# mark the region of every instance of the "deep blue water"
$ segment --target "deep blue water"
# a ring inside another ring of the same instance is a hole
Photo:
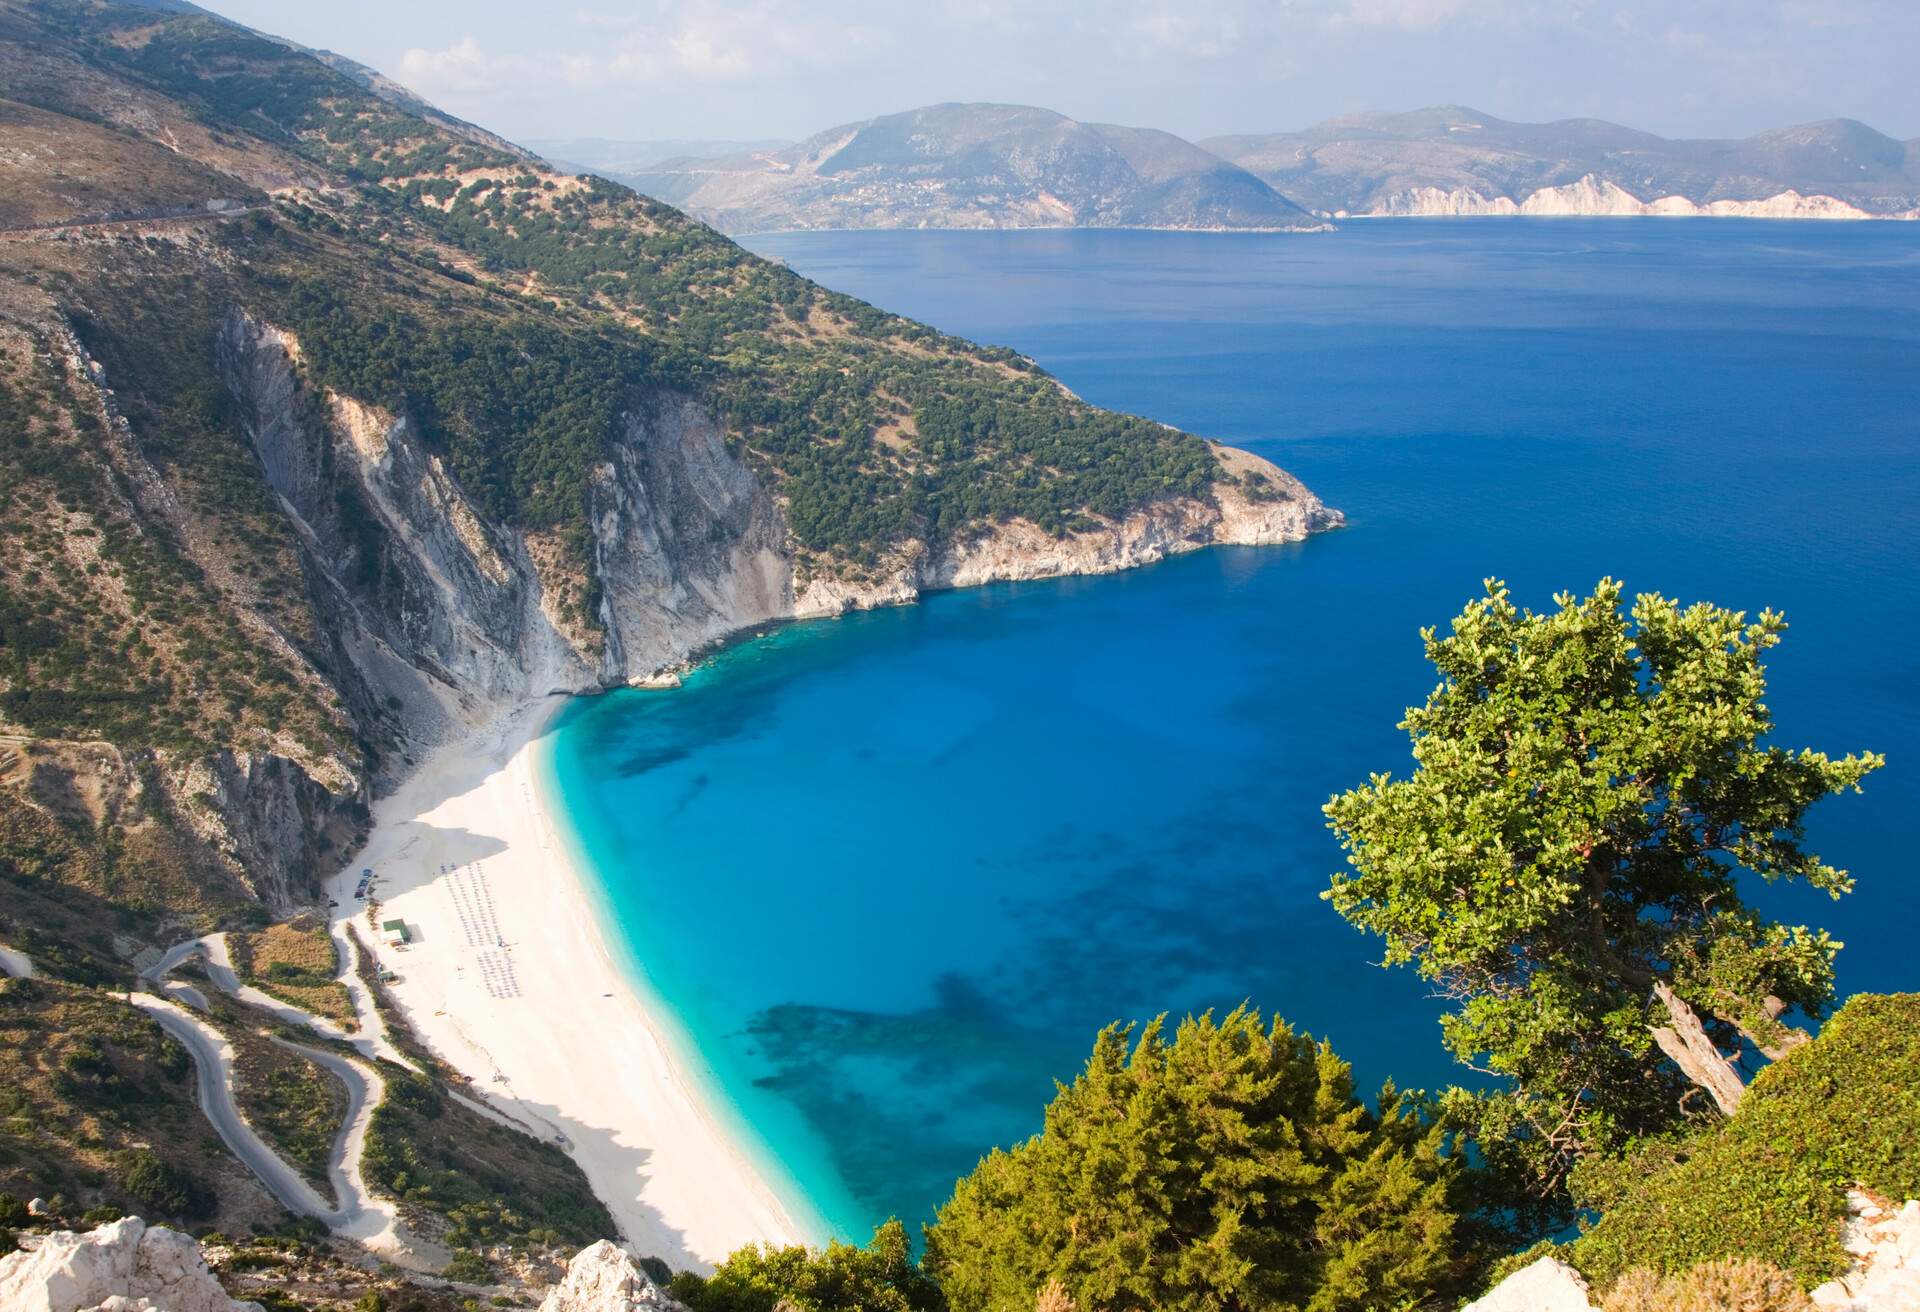
[[[1920,225],[1555,220],[1364,223],[1314,238],[1127,233],[807,234],[755,239],[817,280],[954,332],[1028,352],[1084,397],[1261,450],[1348,512],[1351,528],[1293,548],[1214,550],[1117,577],[992,587],[938,596],[917,607],[791,627],[723,654],[676,694],[619,694],[576,704],[554,736],[553,767],[634,953],[734,1106],[839,1231],[857,1237],[889,1213],[922,1220],[984,1149],[1032,1134],[1055,1078],[1070,1078],[1100,1024],[1251,1000],[1334,1042],[1362,1079],[1431,1086],[1458,1077],[1439,1048],[1435,1002],[1317,899],[1341,857],[1318,812],[1327,795],[1409,761],[1398,717],[1432,685],[1415,631],[1448,619],[1494,574],[1535,607],[1611,573],[1635,589],[1786,612],[1794,626],[1771,666],[1780,742],[1890,755],[1865,795],[1822,803],[1812,826],[1818,848],[1859,876],[1859,892],[1837,905],[1805,892],[1761,894],[1775,913],[1838,933],[1843,991],[1916,987],[1910,947],[1920,916],[1909,837],[1920,748]]]

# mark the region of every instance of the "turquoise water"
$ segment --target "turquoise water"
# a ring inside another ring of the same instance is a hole
[[[1398,715],[1430,687],[1415,630],[1450,616],[1495,573],[1534,606],[1612,572],[1636,588],[1787,612],[1795,627],[1773,662],[1773,705],[1786,743],[1889,753],[1867,796],[1826,802],[1812,827],[1823,852],[1858,873],[1861,891],[1837,906],[1807,894],[1762,893],[1778,913],[1837,931],[1845,991],[1915,987],[1910,948],[1920,915],[1908,842],[1920,739],[1920,226],[1598,221],[1360,223],[1325,238],[1148,234],[811,234],[755,240],[815,279],[949,330],[1027,351],[1085,397],[1260,449],[1349,513],[1351,528],[1292,548],[1215,550],[1113,578],[998,586],[938,596],[917,607],[790,627],[731,649],[674,694],[624,693],[575,703],[553,736],[552,766],[621,931],[740,1116],[839,1231],[858,1238],[889,1213],[922,1220],[985,1148],[1033,1133],[1054,1079],[1070,1077],[1102,1023],[1252,1000],[1332,1039],[1365,1081],[1434,1085],[1458,1077],[1439,1048],[1435,1003],[1317,900],[1340,856],[1317,811],[1327,795],[1408,760]]]

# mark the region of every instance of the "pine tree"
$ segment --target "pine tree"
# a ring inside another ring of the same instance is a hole
[[[1083,1074],[1057,1092],[1040,1135],[1010,1151],[995,1151],[959,1186],[928,1232],[927,1262],[954,1312],[1030,1307],[1048,1289],[1083,1308],[1342,1312],[1420,1305],[1455,1287],[1452,1195],[1458,1172],[1421,1100],[1386,1090],[1378,1114],[1355,1099],[1350,1067],[1325,1045],[1244,1007],[1217,1021],[1209,1014],[1181,1022],[1170,1040],[1160,1020],[1146,1026],[1130,1049],[1131,1029],[1103,1030]]]

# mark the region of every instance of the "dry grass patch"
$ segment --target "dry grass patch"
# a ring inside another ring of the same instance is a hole
[[[228,945],[235,969],[246,982],[283,1001],[329,1019],[352,1031],[358,1024],[347,990],[335,977],[338,968],[333,943],[325,926],[312,917],[301,917],[286,923],[273,925],[260,932],[229,934]]]

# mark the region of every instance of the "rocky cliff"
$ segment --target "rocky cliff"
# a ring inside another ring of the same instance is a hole
[[[1244,450],[1212,446],[1222,477],[1210,498],[1179,497],[1056,535],[1022,519],[984,527],[940,547],[909,540],[872,568],[826,569],[796,543],[782,499],[727,440],[717,417],[688,395],[664,394],[624,418],[620,439],[593,472],[591,487],[592,570],[599,596],[591,617],[571,615],[561,602],[586,590],[582,575],[541,535],[496,522],[464,492],[407,421],[351,397],[313,389],[302,377],[300,343],[291,333],[236,312],[228,317],[220,343],[221,370],[269,484],[299,531],[302,564],[333,654],[331,675],[344,700],[393,733],[393,768],[521,701],[556,691],[585,692],[655,677],[732,633],[771,622],[911,602],[927,591],[1007,580],[1113,572],[1213,544],[1275,545],[1341,524],[1341,517],[1285,472]]]

